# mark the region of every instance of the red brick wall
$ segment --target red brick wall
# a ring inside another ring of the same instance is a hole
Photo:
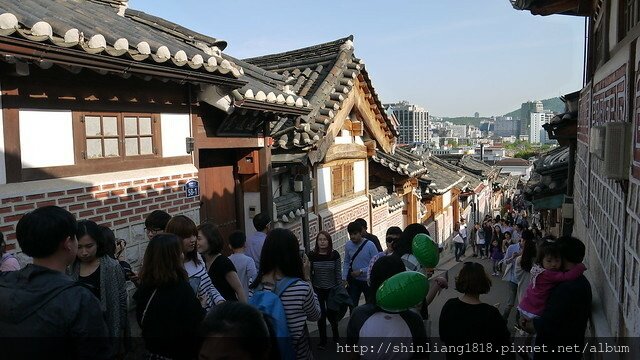
[[[87,219],[112,228],[117,228],[144,221],[144,217],[154,210],[160,209],[172,214],[179,213],[199,208],[199,198],[186,199],[183,185],[190,179],[197,178],[197,173],[186,173],[167,176],[107,183],[101,185],[80,187],[72,189],[59,191],[55,189],[45,192],[27,195],[4,198],[0,201],[0,213],[1,225],[0,229],[8,240],[7,250],[16,250],[15,231],[16,224],[23,214],[42,206],[55,205],[65,208],[74,214],[78,220]]]

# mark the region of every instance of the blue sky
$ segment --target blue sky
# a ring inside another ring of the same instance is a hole
[[[582,86],[584,39],[584,18],[558,15],[542,17],[513,9],[508,0],[322,0],[272,1],[130,0],[128,6],[172,21],[207,35],[226,40],[229,45],[224,52],[242,58],[286,51],[354,35],[356,56],[364,60],[378,94],[384,103],[405,100],[424,106],[433,116],[471,116],[477,111],[483,116],[500,115],[520,107],[523,101],[549,98],[579,90]]]

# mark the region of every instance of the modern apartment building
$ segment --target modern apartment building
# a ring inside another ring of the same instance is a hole
[[[546,132],[541,125],[548,123],[553,118],[554,114],[551,112],[535,112],[530,114],[530,126],[529,141],[532,143],[538,143],[545,142],[549,139],[546,136]],[[545,135],[541,135],[544,131]]]
[[[430,122],[428,112],[423,108],[405,101],[402,101],[394,104],[386,104],[385,107],[389,107],[398,120],[399,124],[398,130],[399,134],[399,144],[409,144],[417,142],[424,143],[429,143],[430,133]]]

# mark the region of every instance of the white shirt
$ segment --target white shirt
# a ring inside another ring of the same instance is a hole
[[[260,257],[263,245],[267,235],[263,232],[259,231],[247,237],[245,245],[245,254],[253,259],[255,264],[256,269],[259,271],[260,265]]]

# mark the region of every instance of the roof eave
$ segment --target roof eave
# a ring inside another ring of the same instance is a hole
[[[8,36],[0,36],[0,55],[14,56],[23,60],[35,62],[48,61],[54,64],[75,66],[100,71],[105,71],[118,74],[134,74],[175,80],[184,83],[189,82],[196,83],[222,85],[237,89],[245,85],[246,81],[214,74],[169,67],[129,60],[97,54],[90,54],[86,52],[73,49],[54,46],[25,39],[16,38]]]

